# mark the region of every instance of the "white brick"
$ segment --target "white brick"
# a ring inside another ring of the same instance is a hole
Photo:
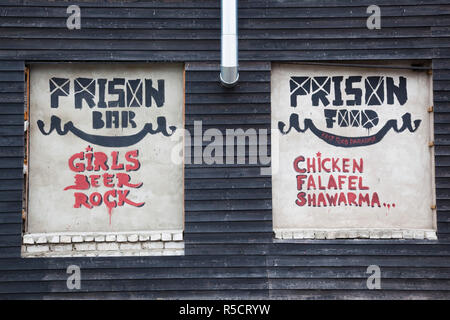
[[[98,243],[97,245],[97,249],[101,251],[108,251],[119,250],[119,245],[117,243],[111,242],[113,243]]]
[[[138,235],[136,234],[132,234],[128,236],[128,241],[131,242],[137,242],[138,240]]]
[[[126,251],[123,253],[125,257],[126,256],[139,256],[141,251],[142,250],[137,250],[139,251]]]
[[[49,246],[45,245],[30,245],[32,246],[27,246],[27,252],[33,253],[48,252],[49,250]]]
[[[326,232],[324,231],[316,231],[315,234],[315,238],[318,239],[325,239],[326,237]]]
[[[121,243],[120,246],[120,250],[140,250],[141,248],[141,244],[139,243]]]
[[[123,234],[119,234],[118,236],[117,234],[117,242],[126,242],[127,240],[127,236]]]
[[[170,241],[172,240],[172,236],[171,233],[169,233],[163,232],[161,236],[162,241]]]
[[[357,232],[355,231],[349,231],[348,234],[348,238],[357,238]]]
[[[23,243],[26,244],[34,244],[34,240],[32,236],[28,235],[24,235],[23,239]]]
[[[144,241],[149,241],[150,239],[150,235],[139,235],[139,241],[143,242]]]
[[[184,243],[182,242],[165,242],[164,244],[164,248],[169,249],[184,249]]]
[[[315,238],[315,234],[314,231],[310,230],[306,230],[305,232],[304,230],[304,239],[313,239]]]
[[[146,251],[141,251],[139,252],[139,256],[159,256],[163,255],[163,251],[161,250],[144,250]]]
[[[437,237],[435,232],[433,231],[426,231],[425,234],[425,238],[431,240],[437,240]]]
[[[180,255],[184,255],[184,250],[174,249],[167,249],[163,250],[163,255],[166,256]]]
[[[411,230],[407,230],[403,231],[403,238],[406,239],[413,239],[414,235],[413,231]]]
[[[325,238],[328,239],[336,239],[337,233],[332,231],[329,231],[325,233]]]
[[[73,236],[72,238],[72,242],[75,243],[79,243],[83,242],[83,237],[81,236]]]
[[[182,241],[183,239],[183,233],[181,232],[176,232],[178,233],[173,233],[172,235],[173,241]]]
[[[36,243],[39,244],[43,244],[47,243],[47,237],[45,236],[40,236],[36,239]]]
[[[151,241],[160,241],[162,237],[161,238],[161,233],[154,233],[156,234],[151,234],[151,238],[150,236]]]
[[[115,250],[117,251],[106,251],[100,252],[99,251],[98,256],[122,256],[123,254],[122,252]],[[110,244],[112,243],[108,243],[106,244]]]
[[[60,237],[57,235],[53,236],[50,236],[48,240],[48,242],[53,244],[61,242],[59,241]]]
[[[383,239],[390,239],[392,236],[392,231],[380,231],[380,238]]]
[[[62,235],[61,237],[60,235],[60,243],[69,243],[73,242],[71,240],[71,236],[66,235]]]
[[[380,237],[380,233],[377,231],[370,231],[370,239],[379,239]]]
[[[158,242],[154,241],[156,242],[146,242],[142,243],[142,248],[147,249],[163,249],[164,245],[163,242],[159,241]]]
[[[72,251],[72,245],[70,244],[58,244],[60,245],[55,245],[51,246],[51,250],[57,252],[68,251]]]
[[[97,242],[104,242],[105,240],[105,236],[103,235],[98,235],[100,236],[95,236],[94,241]]]
[[[335,234],[335,238],[338,239],[344,239],[349,238],[349,232],[345,231],[336,231]],[[331,237],[330,239],[332,239]]]
[[[370,236],[370,235],[369,231],[361,230],[362,231],[357,231],[357,234],[358,238],[369,238]]]
[[[403,237],[403,233],[400,231],[392,231],[391,237],[394,239],[402,239]]]
[[[75,249],[75,250],[80,251],[91,251],[96,250],[96,247],[95,243],[78,243],[74,245]]]
[[[116,235],[106,235],[105,239],[107,243],[108,242],[115,242],[116,240]]]
[[[293,237],[293,239],[303,239],[304,237],[304,232],[300,231],[296,231],[292,233]]]
[[[94,236],[87,235],[85,236],[84,237],[84,241],[87,242],[93,242],[94,240]]]
[[[282,234],[282,239],[292,239],[293,237],[293,236],[292,232],[287,231],[283,231]]]
[[[424,231],[421,231],[417,230],[419,231],[414,231],[413,235],[414,239],[418,239],[423,240],[425,236],[424,233]]]

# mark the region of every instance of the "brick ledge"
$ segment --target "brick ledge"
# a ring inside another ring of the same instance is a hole
[[[99,256],[144,256],[167,255],[184,255],[183,230],[167,230],[162,231],[106,232],[84,233],[42,233],[26,234],[23,236],[22,257],[26,258],[33,257],[79,257],[84,256],[88,257]]]
[[[275,229],[274,231],[276,239],[418,239],[437,240],[436,231],[427,229]]]

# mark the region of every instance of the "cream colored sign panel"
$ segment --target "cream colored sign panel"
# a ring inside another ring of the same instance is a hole
[[[275,64],[272,70],[272,127],[279,131],[279,141],[272,140],[272,145],[279,144],[279,165],[279,170],[273,173],[273,222],[275,231],[316,230],[435,230],[435,214],[431,207],[435,204],[433,182],[433,152],[429,145],[432,140],[432,121],[427,109],[432,105],[431,90],[431,77],[425,72],[415,72],[404,69],[373,69]]]
[[[170,137],[175,131],[183,129],[183,67],[179,64],[58,64],[43,64],[31,66],[30,103],[30,147],[28,232],[103,232],[153,230],[183,230],[183,169],[181,164],[174,164],[169,157],[175,142]]]

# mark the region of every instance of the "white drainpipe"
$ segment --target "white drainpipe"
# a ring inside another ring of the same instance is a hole
[[[221,0],[221,64],[220,79],[223,85],[230,87],[235,85],[237,82],[239,77],[238,66],[238,48],[237,25],[238,20],[237,17],[237,0]]]

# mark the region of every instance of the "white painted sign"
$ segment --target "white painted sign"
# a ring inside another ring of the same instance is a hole
[[[273,198],[273,219],[274,229],[279,236],[283,231],[378,230],[414,230],[435,231],[435,214],[432,209],[435,202],[433,182],[433,149],[428,145],[432,140],[432,121],[428,108],[432,105],[431,78],[425,71],[417,72],[404,69],[370,68],[356,68],[275,64],[272,69],[272,127],[279,130],[279,155],[279,170],[272,176]]]
[[[30,99],[30,145],[28,233],[51,232],[95,232],[173,230],[183,230],[183,166],[172,162],[169,156],[176,141],[171,141],[170,136],[177,130],[183,130],[183,66],[179,64],[39,64],[31,67]]]

